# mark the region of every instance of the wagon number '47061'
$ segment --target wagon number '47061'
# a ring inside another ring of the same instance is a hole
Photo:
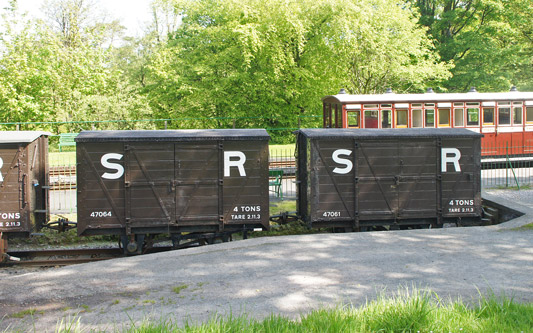
[[[326,211],[321,215],[324,217],[340,217],[341,215],[340,211]]]

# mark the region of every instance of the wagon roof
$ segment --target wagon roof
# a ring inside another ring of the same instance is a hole
[[[48,136],[53,135],[49,132],[41,131],[0,131],[0,143],[29,143],[34,141],[42,136]]]
[[[467,129],[457,128],[427,128],[413,129],[409,128],[403,129],[352,129],[329,128],[325,129],[302,129],[294,133],[300,133],[309,138],[399,138],[412,137],[416,138],[459,137],[482,137],[483,135]]]
[[[217,140],[225,139],[232,140],[268,140],[270,137],[265,129],[193,129],[191,130],[128,130],[106,131],[82,131],[75,139],[76,142],[92,142],[97,141],[101,142],[110,141],[116,142],[117,141],[123,142],[138,141],[194,141]]]

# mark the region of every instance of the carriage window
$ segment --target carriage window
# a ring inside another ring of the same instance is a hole
[[[359,123],[360,117],[360,111],[349,111],[348,113],[347,111],[348,123],[348,127],[353,128],[359,128],[360,126],[360,121]]]
[[[468,108],[467,111],[467,125],[470,126],[478,126],[479,124],[479,109],[477,108]]]
[[[381,104],[381,108],[391,108],[392,106],[392,104]]]
[[[416,110],[412,110],[412,127],[415,128],[423,127],[423,114],[421,109],[414,109]]]
[[[454,124],[456,127],[460,127],[464,126],[464,108],[454,109]]]
[[[498,124],[501,125],[510,125],[510,108],[508,107],[498,107]]]
[[[378,128],[378,112],[379,111],[375,110],[367,111],[365,111],[365,128]]]
[[[331,115],[331,104],[324,104],[323,117],[323,125],[326,129],[327,128],[331,127],[331,121],[330,123]]]
[[[464,103],[462,102],[455,102],[453,103],[454,107],[463,107],[464,105]]]
[[[425,127],[434,127],[435,123],[434,118],[434,110],[432,109],[426,109],[425,112]]]
[[[407,127],[408,123],[408,110],[404,109],[400,110],[396,110],[396,127],[400,128],[401,127]]]
[[[391,111],[389,110],[383,110],[382,113],[382,128],[391,128],[391,122],[392,124],[391,117]],[[533,117],[532,120],[533,122]]]
[[[528,107],[530,106],[526,107],[526,122],[529,123],[533,123],[533,107]]]
[[[342,126],[342,111],[343,109],[342,105],[338,104],[335,108],[335,112],[334,127],[339,128],[343,127]],[[332,121],[333,123],[333,120]]]
[[[522,124],[522,107],[516,107],[515,105],[513,112],[513,124],[518,125]]]
[[[439,125],[439,127],[449,127],[450,125],[450,109],[438,109]]]
[[[483,124],[493,125],[494,123],[494,108],[483,108]]]

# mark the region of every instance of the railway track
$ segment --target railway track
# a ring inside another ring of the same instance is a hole
[[[53,190],[69,190],[76,189],[76,166],[72,165],[73,166],[54,166],[50,167],[49,171],[49,175],[50,189]]]
[[[64,266],[112,259],[115,258],[125,257],[123,250],[117,247],[111,248],[91,248],[39,250],[17,251],[8,251],[9,258],[6,262],[0,263],[0,267],[5,266],[35,266],[39,267]],[[170,246],[158,246],[147,249],[144,253],[154,253],[168,251],[174,249]],[[189,244],[184,244],[178,248],[187,248]]]
[[[64,249],[42,250],[16,251],[8,251],[9,260],[2,264],[4,266],[62,266],[105,260],[120,257],[122,254],[122,250],[118,248],[86,248],[82,249]]]
[[[269,163],[269,167],[270,169],[283,168],[296,168],[296,162],[294,158],[289,158],[291,159],[275,160],[270,160]]]
[[[63,249],[42,249],[18,251],[7,251],[7,260],[3,261],[0,260],[0,267],[13,266],[28,266],[43,267],[64,266],[112,259],[126,256],[123,249],[119,247],[108,247],[104,248],[85,248]],[[186,239],[182,242],[173,246],[149,243],[143,251],[143,254],[148,254],[183,249],[217,243],[215,242],[219,241],[227,241],[232,239],[229,234],[226,240],[222,240],[221,234],[214,236],[207,234],[200,234],[192,239]]]

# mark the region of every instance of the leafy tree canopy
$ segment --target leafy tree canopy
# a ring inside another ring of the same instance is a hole
[[[469,87],[474,86],[483,91],[501,91],[508,90],[511,85],[516,85],[522,90],[531,90],[533,86],[530,73],[533,68],[533,24],[533,2],[525,0],[415,0],[410,2],[418,8],[421,14],[420,23],[427,26],[442,59],[454,63],[451,79],[443,83],[444,87],[452,91],[465,92]]]
[[[116,22],[108,23],[96,21],[86,24],[89,10],[83,0],[55,0],[48,8],[52,16],[49,21],[26,20],[23,14],[18,13],[15,0],[3,16],[3,33],[0,37],[0,121],[5,122],[82,121],[119,119],[152,116],[145,98],[123,83],[122,76],[123,70],[117,67],[111,42],[113,37],[120,28]],[[79,125],[70,125],[60,130],[80,130]],[[60,131],[57,126],[49,129]]]
[[[182,15],[182,24],[169,34],[168,41],[160,45],[151,60],[147,90],[153,105],[161,117],[191,116],[220,117],[265,117],[264,127],[277,127],[294,126],[297,115],[321,112],[320,100],[324,95],[336,93],[342,86],[352,93],[366,93],[383,92],[387,86],[400,91],[420,91],[429,82],[443,80],[449,76],[448,65],[439,61],[432,51],[432,46],[425,29],[419,26],[412,11],[393,0],[310,0],[296,1],[274,0],[203,0],[195,1],[167,0],[162,3],[173,5],[173,11]]]
[[[475,85],[479,91],[504,91],[514,84],[521,90],[533,90],[533,3],[529,0],[360,0],[152,0],[152,24],[143,36],[136,38],[122,36],[124,29],[115,19],[95,11],[96,0],[48,0],[44,10],[47,20],[31,20],[17,11],[17,0],[10,0],[7,8],[3,9],[0,25],[0,122],[48,121],[98,121],[158,118],[190,118],[172,123],[171,127],[241,127],[294,128],[300,118],[303,126],[320,126],[318,118],[306,117],[321,114],[321,98],[345,88],[349,93],[380,93],[390,86],[397,92],[418,92],[429,86],[442,91],[465,91]],[[99,128],[130,128],[137,125],[119,123],[100,123]],[[78,130],[80,125],[52,129],[56,131]],[[200,118],[216,117],[216,121],[208,121]]]

